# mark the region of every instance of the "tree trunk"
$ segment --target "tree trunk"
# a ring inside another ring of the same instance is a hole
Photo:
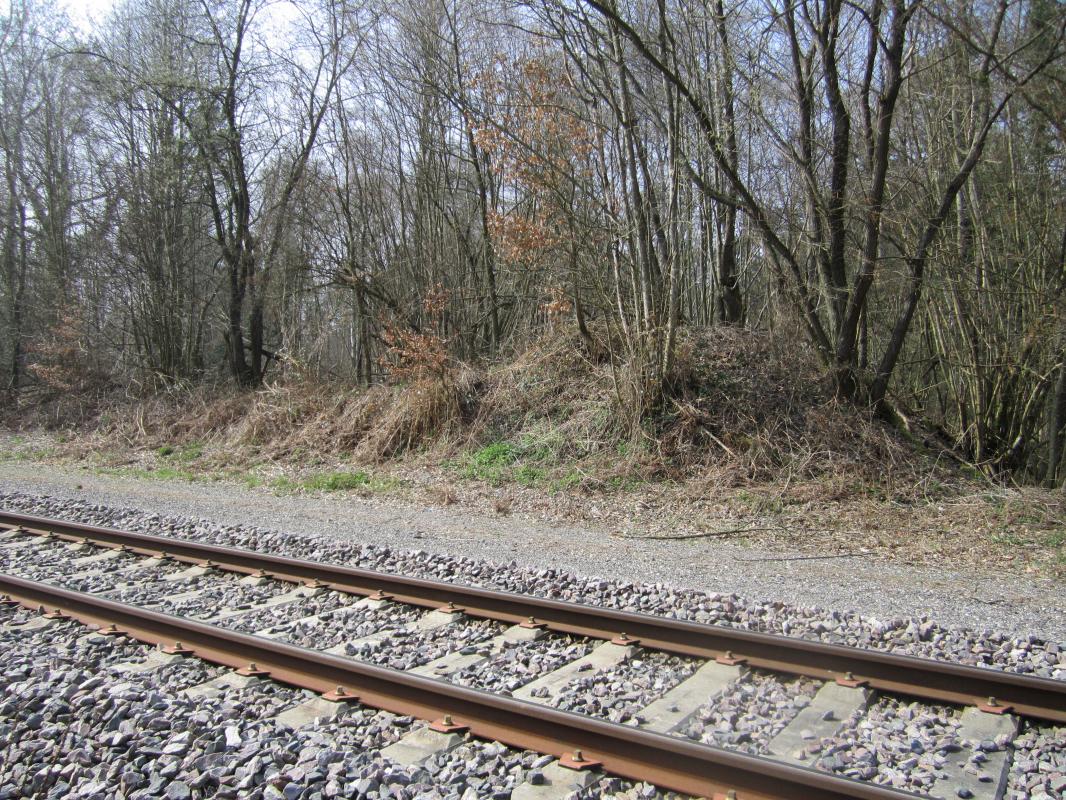
[[[744,321],[744,311],[737,272],[736,243],[738,213],[736,205],[727,205],[725,209],[723,239],[718,266],[718,279],[720,295],[720,322],[732,325],[742,325]],[[733,85],[734,69],[728,33],[725,23],[725,12],[723,0],[715,0],[715,25],[722,51],[722,73],[720,77],[723,105],[723,122],[725,126],[725,154],[734,172],[739,169],[736,129],[736,120]]]
[[[245,387],[254,386],[255,382],[245,354],[245,343],[243,327],[243,309],[245,292],[243,272],[244,268],[243,255],[229,261],[229,279],[230,290],[228,300],[228,322],[227,335],[231,375],[238,385]]]
[[[1048,438],[1048,456],[1044,479],[1044,484],[1050,488],[1059,487],[1063,458],[1063,442],[1066,425],[1066,348],[1059,350],[1057,377],[1048,406],[1047,424]]]

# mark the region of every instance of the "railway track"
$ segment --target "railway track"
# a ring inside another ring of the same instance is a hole
[[[931,796],[1002,797],[1009,760],[1009,743],[1022,719],[1066,722],[1066,682],[500,592],[23,515],[0,512],[1,547],[11,551],[7,571],[16,572],[20,548],[45,550],[46,575],[0,575],[0,591],[24,606],[65,614],[108,634],[121,633],[179,656],[194,656],[235,669],[249,679],[270,679],[321,693],[324,699],[304,710],[305,716],[329,711],[330,704],[359,703],[429,721],[391,754],[408,763],[456,745],[464,733],[555,756],[547,781],[517,789],[514,797],[564,796],[564,787],[584,784],[599,770],[696,796],[751,798],[903,798],[914,794],[810,768],[819,753],[811,748],[882,698],[905,697],[959,706],[959,739],[975,744],[945,761],[941,774],[926,788]],[[767,674],[818,682],[810,703],[773,732],[758,756],[711,746],[679,735],[697,710],[748,676]],[[671,654],[689,663],[687,674],[624,724],[551,707],[567,685],[647,654]],[[572,659],[510,688],[509,695],[458,685],[499,653],[548,637],[568,637],[587,643]],[[438,654],[400,671],[385,665],[408,632],[436,638]],[[266,622],[311,602],[315,613],[289,623],[282,642]],[[216,596],[218,607],[204,620],[183,617],[183,603],[210,604]],[[336,631],[331,635],[310,637],[330,647],[301,647],[307,627]],[[203,581],[190,592],[173,591],[193,580]]]

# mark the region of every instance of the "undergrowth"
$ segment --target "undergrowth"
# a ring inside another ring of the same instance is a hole
[[[378,384],[365,389],[307,380],[281,382],[251,393],[218,386],[176,390],[101,405],[93,415],[66,423],[76,433],[63,447],[70,454],[87,457],[115,448],[151,453],[159,463],[151,466],[156,475],[210,471],[248,472],[262,465],[294,465],[303,478],[286,478],[280,490],[343,491],[374,489],[370,471],[336,471],[338,464],[371,465],[403,459],[443,466],[453,476],[497,486],[508,483],[549,490],[619,491],[648,482],[687,481],[697,490],[749,490],[758,498],[761,487],[774,485],[775,504],[788,504],[867,494],[913,503],[927,497],[934,482],[949,487],[953,477],[926,452],[852,406],[833,402],[821,380],[821,371],[807,351],[764,334],[727,329],[688,330],[679,341],[675,365],[661,399],[634,428],[620,412],[621,387],[634,380],[625,361],[610,357],[604,347],[590,348],[576,334],[556,333],[537,341],[508,362],[476,368],[452,362],[433,371],[412,372],[404,384]],[[52,413],[8,415],[8,426],[49,427]]]

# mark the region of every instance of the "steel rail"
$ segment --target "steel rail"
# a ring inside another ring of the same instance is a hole
[[[0,590],[26,607],[59,611],[87,625],[111,627],[139,641],[168,646],[230,668],[247,668],[252,661],[259,673],[278,681],[380,709],[427,720],[441,720],[446,717],[475,736],[560,757],[579,749],[587,761],[599,763],[609,773],[697,796],[722,798],[733,790],[738,800],[905,800],[914,794],[638,729],[332,655],[13,576],[0,574]]]
[[[396,601],[431,608],[454,606],[471,616],[513,623],[533,621],[555,631],[608,640],[624,634],[643,647],[707,659],[716,658],[768,670],[866,686],[885,692],[939,702],[983,706],[995,697],[999,710],[1011,710],[1026,717],[1066,723],[1066,681],[852,647],[541,598],[267,554],[252,551],[5,512],[0,512],[0,527],[21,528],[33,533],[52,534],[71,541],[89,540],[147,555],[165,554],[188,563],[213,565],[244,574],[263,573],[282,580],[319,583],[342,592],[368,596],[385,596]]]

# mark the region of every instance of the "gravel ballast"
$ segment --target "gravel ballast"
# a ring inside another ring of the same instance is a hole
[[[152,602],[154,610],[175,616],[208,617],[224,609],[248,609],[290,590],[291,586],[280,582],[272,581],[259,586],[241,584],[239,577],[232,575],[213,575],[209,574],[163,584],[155,583],[146,589],[143,600],[130,597],[131,591],[127,591],[125,602],[137,603]]]
[[[405,670],[420,666],[452,652],[470,653],[477,650],[477,646],[502,633],[505,628],[502,624],[487,620],[468,620],[429,631],[418,631],[407,628],[394,629],[377,645],[370,645],[363,648],[348,648],[348,654],[353,658],[396,669]]]
[[[120,662],[144,660],[149,648],[121,638],[88,636],[84,627],[64,620],[38,630],[21,630],[11,624],[34,616],[5,606],[0,609],[0,644],[6,656],[0,667],[0,773],[0,799],[81,797],[89,800],[157,798],[172,800],[243,798],[250,800],[319,800],[326,798],[501,800],[546,763],[542,755],[473,740],[418,767],[401,767],[380,756],[380,751],[419,723],[361,707],[347,707],[337,719],[291,730],[271,720],[273,716],[310,695],[265,680],[212,697],[190,697],[181,690],[220,671],[195,659],[183,659],[151,672],[127,675],[114,669]],[[598,782],[585,796],[659,797],[655,789],[610,778]]]
[[[934,657],[1066,680],[1066,643],[1037,638],[949,628],[925,618],[876,619],[853,612],[794,607],[779,601],[747,602],[734,596],[584,576],[547,568],[531,569],[459,556],[449,556],[231,525],[36,496],[0,493],[0,507],[24,513],[73,519],[88,523],[400,573],[736,627]],[[364,609],[346,608],[356,599],[333,592],[324,592],[231,618],[224,624],[249,632],[264,630],[304,646],[325,647],[387,628],[395,628],[393,647],[372,646],[350,655],[406,669],[460,648],[473,649],[501,631],[499,624],[464,621],[428,633],[408,630],[413,617],[388,617],[390,604],[384,604],[382,617],[368,617]],[[931,778],[908,759],[937,751],[941,738],[950,736],[951,712],[916,706],[902,709],[890,704],[858,718],[819,755],[821,768],[916,790],[926,789]],[[750,673],[721,698],[703,708],[680,733],[696,740],[759,753],[817,691],[817,682]],[[685,678],[694,666],[685,660],[640,654],[641,671],[627,661],[600,675],[579,676],[554,702],[561,707],[632,723],[643,705]],[[449,677],[459,684],[508,692],[590,651],[592,642],[549,634],[538,641],[515,643],[473,668]],[[1015,761],[1013,785],[1026,786],[1038,776],[1048,797],[1057,798],[1055,783],[1061,775],[1061,753],[1052,734],[1037,732],[1023,762]],[[222,596],[209,592],[190,599],[183,612],[194,615],[216,610]],[[924,753],[904,752],[898,726],[904,719],[903,735],[919,739]],[[33,564],[36,548],[20,556],[18,547],[5,557],[4,564]],[[458,796],[494,796],[499,788],[466,785]],[[47,647],[55,627],[23,634]],[[509,774],[522,775],[532,762],[517,755]],[[246,712],[257,717],[270,716],[253,701]],[[297,702],[300,693],[281,689],[284,702]],[[277,594],[265,584],[261,600]],[[211,586],[220,576],[208,575],[203,583]],[[624,787],[640,795],[648,789]]]
[[[905,702],[891,698],[882,698],[863,714],[856,714],[838,735],[823,741],[818,767],[843,775],[914,792],[927,792],[935,783],[937,771],[945,765],[950,755],[959,751],[963,745],[958,732],[960,724],[958,710],[948,707]]]
[[[262,632],[274,637],[305,646],[312,646],[326,614],[354,604],[359,598],[333,591],[312,593],[289,602],[252,609],[247,612],[218,622],[218,624],[246,633],[254,634]]]
[[[587,676],[580,676],[566,686],[551,702],[556,708],[605,718],[612,722],[638,724],[643,721],[640,712],[658,698],[692,675],[702,662],[661,652],[639,651],[618,665]]]
[[[681,732],[691,739],[752,754],[762,754],[772,739],[812,700],[819,687],[819,683],[806,677],[787,679],[780,676],[753,670],[747,672],[722,695],[701,708],[683,727]]]
[[[1056,726],[1033,724],[1026,724],[1021,733],[1013,742],[1015,752],[1009,776],[1007,800],[1063,800],[1066,796],[1066,726]]]
[[[509,695],[522,686],[588,654],[596,644],[591,640],[555,634],[550,634],[534,641],[507,643],[501,651],[492,655],[485,661],[447,677],[449,681],[468,687]]]

